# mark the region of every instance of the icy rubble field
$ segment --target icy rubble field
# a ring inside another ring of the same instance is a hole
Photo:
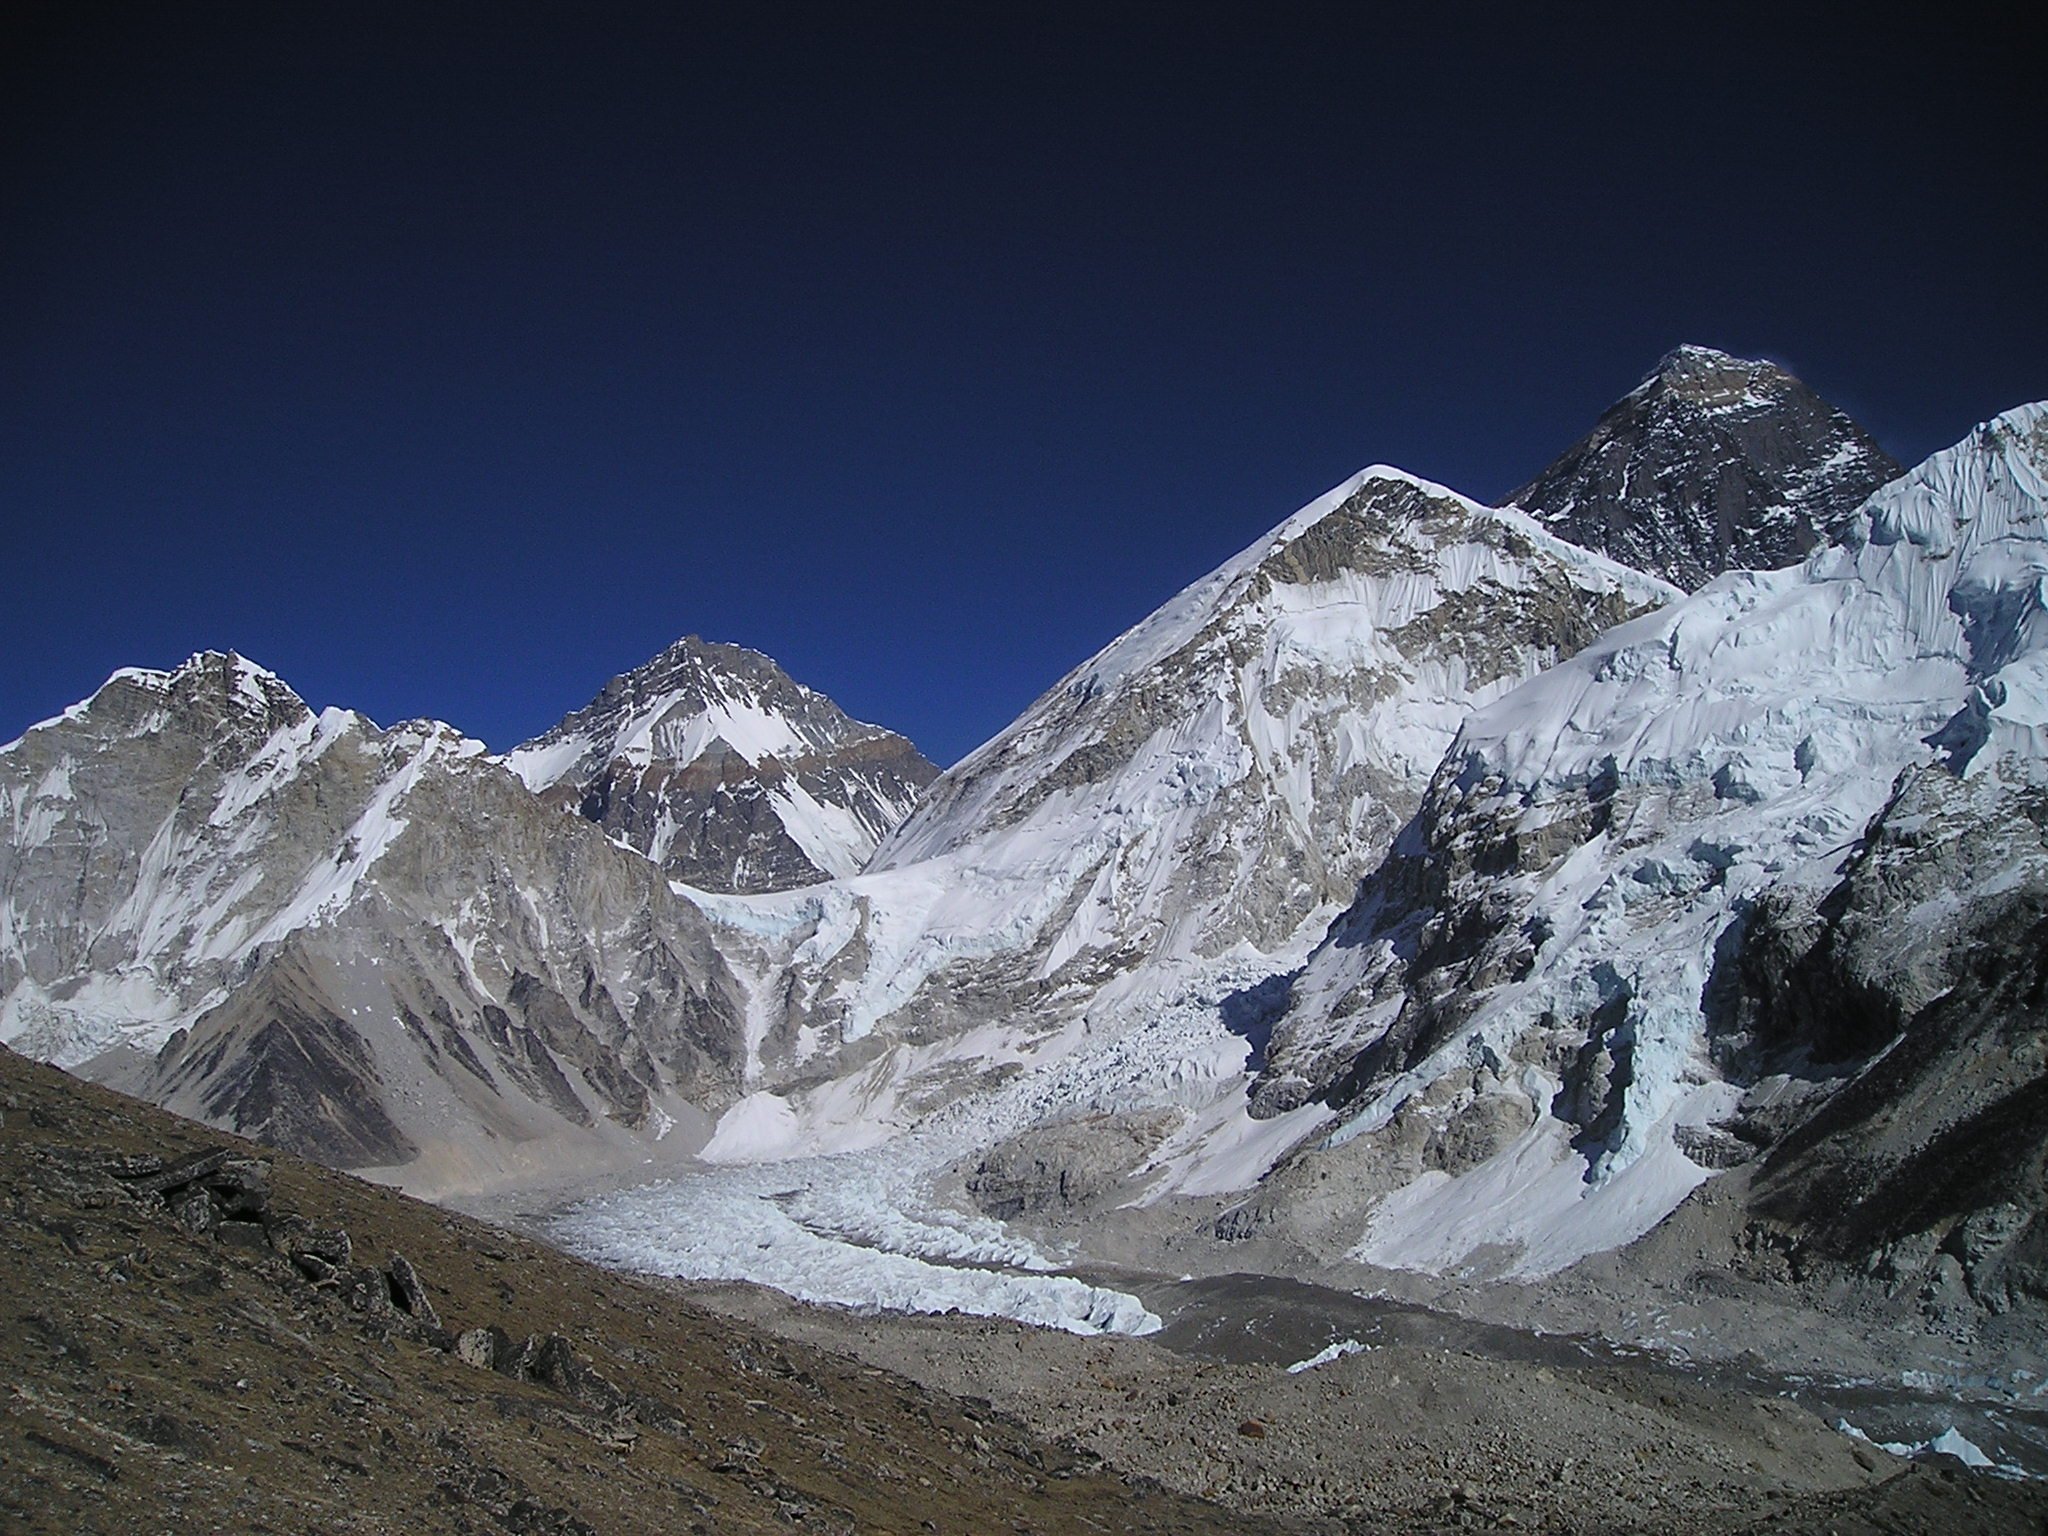
[[[1021,1129],[1069,1115],[1169,1106],[1186,1112],[1183,1127],[1158,1148],[1139,1177],[1143,1199],[1250,1187],[1288,1147],[1330,1118],[1320,1107],[1272,1121],[1253,1121],[1245,1111],[1247,1041],[1223,1029],[1214,1003],[1266,964],[1241,955],[1168,998],[1138,986],[1044,1045],[1037,1065],[991,1092],[960,1098],[892,1141],[858,1150],[722,1166],[583,1202],[556,1218],[551,1236],[566,1247],[602,1264],[683,1278],[760,1282],[805,1301],[856,1308],[1001,1316],[1078,1333],[1149,1333],[1161,1323],[1136,1297],[1056,1272],[1069,1255],[1047,1253],[987,1217],[945,1206],[929,1193],[937,1175]],[[843,1138],[844,1094],[828,1093],[808,1102],[755,1093],[729,1111],[714,1138],[792,1153]],[[772,1123],[773,1141],[752,1139]]]
[[[996,1227],[951,1213],[953,1222],[900,1212],[870,1181],[879,1173],[883,1185],[902,1159],[846,1154],[791,1164],[761,1164],[672,1180],[585,1203],[558,1221],[555,1235],[566,1247],[609,1266],[693,1279],[746,1281],[770,1286],[803,1301],[855,1308],[1000,1316],[1083,1334],[1152,1332],[1161,1322],[1133,1296],[1046,1271],[1050,1262]],[[834,1214],[851,1218],[847,1233],[835,1233],[827,1224]],[[972,1263],[1016,1265],[1015,1269],[971,1268]],[[822,1188],[840,1197],[825,1203],[814,1198]]]

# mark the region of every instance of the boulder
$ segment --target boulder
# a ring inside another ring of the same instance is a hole
[[[423,1283],[411,1263],[401,1254],[393,1252],[390,1256],[386,1272],[388,1276],[393,1300],[399,1309],[416,1321],[433,1328],[440,1327],[440,1319]]]
[[[361,1267],[350,1272],[342,1282],[343,1295],[351,1309],[372,1318],[390,1317],[395,1314],[390,1285],[385,1272],[371,1267]]]
[[[220,1220],[214,1230],[214,1238],[221,1243],[254,1251],[269,1252],[268,1236],[260,1222],[234,1217]]]
[[[194,1183],[222,1167],[231,1158],[228,1148],[213,1148],[165,1163],[156,1162],[154,1166],[145,1165],[133,1171],[117,1172],[117,1176],[138,1192],[166,1195],[179,1188]]]
[[[204,1176],[201,1181],[225,1216],[255,1218],[267,1212],[269,1196],[269,1168],[265,1163],[251,1158],[228,1158]]]
[[[181,1227],[195,1235],[206,1235],[218,1224],[219,1216],[213,1201],[203,1188],[187,1186],[173,1191],[168,1198],[173,1217]]]
[[[498,1340],[506,1337],[501,1330],[494,1328],[473,1328],[464,1331],[455,1337],[452,1353],[463,1363],[479,1369],[492,1369],[496,1358]]]

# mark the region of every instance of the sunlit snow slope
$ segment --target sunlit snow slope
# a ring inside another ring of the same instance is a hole
[[[1217,1012],[1223,999],[1300,960],[1418,803],[1427,776],[1473,703],[1497,696],[1621,619],[1675,596],[1671,589],[1550,537],[1519,512],[1483,508],[1442,488],[1384,468],[1365,471],[1302,510],[1069,675],[1011,727],[938,780],[861,876],[787,896],[702,901],[753,982],[748,1074],[758,1091],[722,1121],[708,1154],[738,1161],[871,1144],[943,1107],[1105,1050],[1139,1024],[1151,1030],[1154,1085],[1127,1084],[1125,1110],[1168,1103],[1193,1117],[1187,1133],[1225,1140],[1247,1133],[1242,1088],[1249,1041]],[[1097,1098],[1080,1072],[1035,1111],[1045,1119]],[[1187,1149],[1177,1140],[1158,1154],[1170,1162]],[[1229,1126],[1201,1115],[1222,1103]]]

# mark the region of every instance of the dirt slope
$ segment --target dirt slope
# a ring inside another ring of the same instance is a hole
[[[0,1433],[0,1527],[27,1532],[516,1533],[1270,1531],[1277,1527],[1075,1465],[1075,1460],[991,1413],[821,1349],[783,1342],[507,1233],[212,1131],[0,1050],[0,1325],[7,1379]],[[176,1160],[220,1147],[235,1159],[159,1196],[149,1188],[181,1177]],[[394,1253],[425,1283],[409,1314]],[[352,1250],[337,1265],[336,1230]]]

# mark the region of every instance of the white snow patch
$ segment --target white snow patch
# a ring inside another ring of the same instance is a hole
[[[756,1092],[740,1100],[721,1116],[708,1143],[698,1155],[708,1163],[734,1163],[764,1161],[793,1152],[799,1121],[795,1112],[784,1098],[769,1092]]]
[[[1287,1374],[1297,1374],[1329,1364],[1349,1356],[1366,1352],[1369,1347],[1351,1337],[1331,1343],[1315,1355],[1285,1366]]]
[[[1933,1455],[1949,1456],[1973,1468],[1994,1470],[2005,1476],[2023,1478],[2028,1476],[2024,1468],[2016,1464],[1997,1462],[1952,1425],[1939,1434],[1921,1442],[1875,1442],[1870,1435],[1844,1418],[1837,1418],[1834,1426],[1837,1431],[1859,1441],[1873,1445],[1891,1455],[1903,1458],[1917,1458]]]

